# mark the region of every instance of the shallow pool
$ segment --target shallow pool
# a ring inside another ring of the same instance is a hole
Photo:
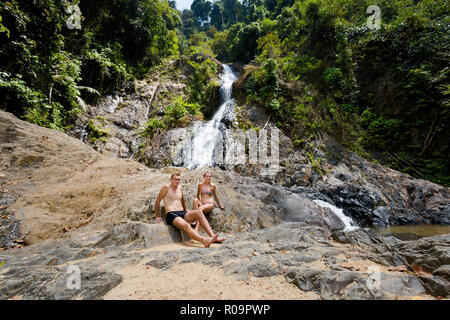
[[[423,224],[421,225],[410,225],[392,226],[385,228],[374,228],[377,232],[385,236],[393,236],[399,239],[404,240],[413,240],[418,239],[423,237],[439,235],[446,234],[450,234],[450,226],[446,225],[428,224]]]

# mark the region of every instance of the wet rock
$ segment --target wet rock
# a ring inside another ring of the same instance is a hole
[[[281,217],[284,221],[307,222],[311,225],[325,226],[331,230],[339,230],[345,227],[339,218],[327,208],[323,208],[309,200],[296,194],[285,192],[287,191],[280,188],[273,187],[269,195],[261,200],[267,204],[272,204],[278,207],[281,213]]]
[[[392,236],[400,240],[407,241],[413,240],[417,240],[423,237],[412,233],[395,233],[397,234],[393,234]]]
[[[440,277],[446,278],[449,282],[450,280],[450,265],[441,265],[441,266],[437,268],[433,271],[433,275],[442,276]]]
[[[370,247],[380,245],[385,246],[388,250],[390,246],[400,242],[402,242],[392,237],[386,237],[382,236],[372,229],[368,228],[360,228],[350,231],[343,231],[341,230],[333,232],[332,236],[334,240],[343,243],[355,244],[361,247]]]
[[[420,276],[419,278],[420,280],[423,284],[427,292],[433,296],[447,298],[445,297],[449,296],[450,290],[450,282],[438,276]]]
[[[425,237],[415,241],[400,242],[394,245],[393,249],[403,257],[411,267],[417,266],[431,273],[442,266],[450,264],[450,235],[439,235],[441,236]]]
[[[385,226],[389,226],[391,223],[390,224],[391,219],[391,215],[388,208],[386,207],[380,206],[373,210],[372,213],[372,225],[375,226],[381,227]]]
[[[334,206],[335,206],[334,202],[327,196],[321,193],[315,189],[314,188],[297,186],[293,186],[289,188],[290,191],[298,194],[302,196],[311,200],[321,200],[326,202]]]
[[[373,221],[372,213],[374,206],[379,200],[375,195],[369,194],[363,190],[352,186],[345,187],[343,186],[339,186],[334,189],[324,189],[320,191],[328,196],[339,208],[343,208],[346,214],[350,215],[356,223],[361,226],[368,226],[373,225],[374,219]]]
[[[377,164],[371,163],[341,146],[331,137],[325,135],[313,150],[314,157],[320,160],[325,173],[321,175],[316,172],[308,172],[309,160],[304,154],[303,150],[294,150],[286,157],[280,156],[280,173],[273,179],[272,183],[280,182],[287,187],[296,187],[292,191],[301,193],[306,197],[310,198],[305,191],[297,186],[302,186],[319,191],[333,202],[335,206],[344,209],[344,213],[351,216],[360,226],[380,226],[427,223],[446,224],[450,223],[450,204],[449,189],[421,179],[415,179],[410,176]],[[329,202],[321,197],[321,200]]]

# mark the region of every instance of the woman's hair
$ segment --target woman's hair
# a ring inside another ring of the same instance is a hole
[[[208,174],[211,174],[212,177],[212,173],[208,171],[204,173],[203,177],[204,177]]]

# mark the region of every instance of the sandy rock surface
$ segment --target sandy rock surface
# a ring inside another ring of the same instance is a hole
[[[79,140],[60,132],[36,126],[17,119],[9,113],[0,112],[0,162],[1,204],[0,299],[212,299],[395,299],[434,299],[447,297],[450,288],[448,273],[450,240],[448,235],[405,241],[379,235],[375,231],[361,228],[350,232],[342,232],[343,224],[330,210],[319,206],[306,196],[278,185],[264,183],[257,179],[218,169],[211,169],[226,211],[216,210],[208,217],[213,227],[226,241],[206,249],[172,227],[153,223],[153,205],[160,187],[168,181],[171,173],[181,170],[187,203],[190,209],[195,191],[205,169],[190,171],[178,168],[150,169],[132,159],[120,159],[100,154]],[[68,284],[68,271],[71,266],[79,267],[81,287],[73,289]],[[375,269],[379,286],[375,288],[369,284]],[[210,294],[205,288],[214,288]]]

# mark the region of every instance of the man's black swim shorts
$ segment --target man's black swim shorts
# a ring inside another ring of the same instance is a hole
[[[187,212],[188,211],[171,211],[166,214],[166,221],[168,225],[172,225],[174,219],[178,217],[184,218],[184,217]]]

